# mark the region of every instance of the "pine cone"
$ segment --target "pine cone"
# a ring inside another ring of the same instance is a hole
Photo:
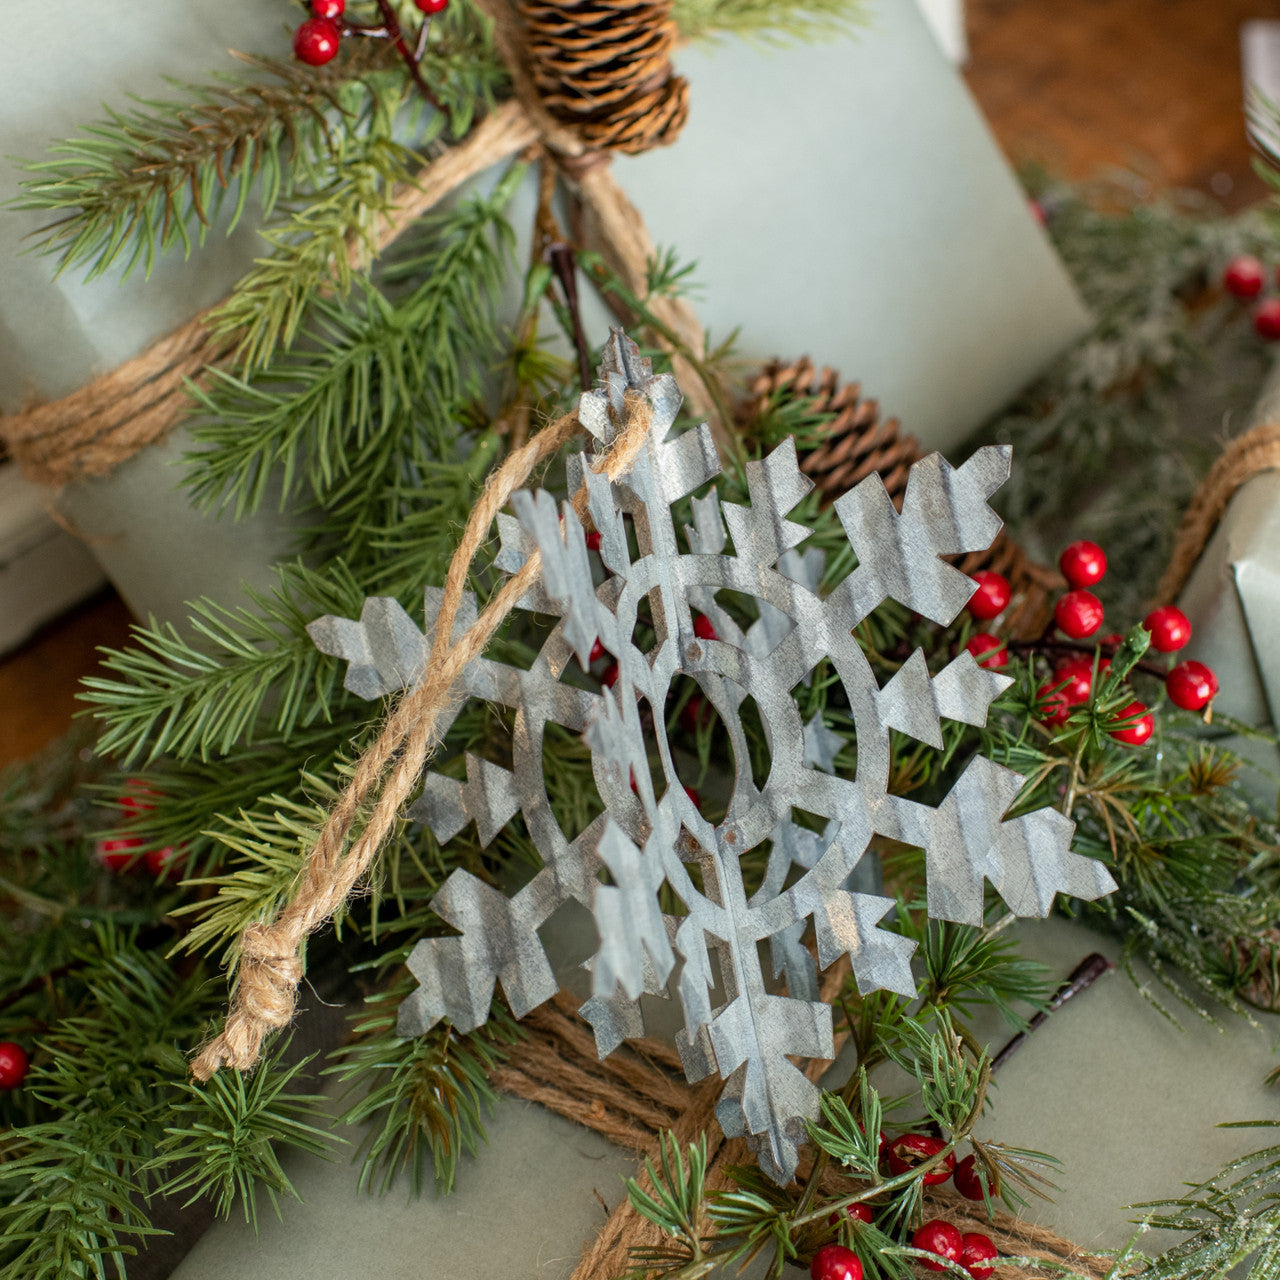
[[[535,82],[547,110],[559,121],[575,127],[589,148],[636,154],[674,141],[688,117],[689,82],[672,73],[670,57],[677,36],[668,0],[570,0],[560,5],[533,0],[515,0],[526,30],[526,45]]]
[[[787,401],[804,400],[815,413],[836,415],[824,426],[819,444],[800,455],[800,468],[813,480],[828,503],[874,472],[879,474],[896,509],[900,512],[910,466],[925,454],[915,437],[901,433],[898,419],[881,420],[878,402],[863,398],[858,382],[841,385],[838,373],[829,367],[817,369],[807,357],[792,364],[771,360],[749,383],[748,396],[737,412],[740,427],[749,432],[753,421]],[[1056,571],[1033,563],[1003,529],[989,550],[947,558],[968,575],[982,569],[998,571],[1010,581],[1014,597],[1000,628],[1009,638],[1028,639],[1042,634],[1051,612],[1050,594],[1066,585]]]

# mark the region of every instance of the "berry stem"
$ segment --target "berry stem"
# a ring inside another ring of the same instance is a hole
[[[395,10],[390,0],[377,0],[379,10],[382,15],[386,35],[402,58],[420,92],[431,106],[443,113],[444,109],[443,105],[422,76],[418,60],[407,44]],[[425,48],[425,30],[429,23],[429,19],[424,19],[419,36],[419,45]]]
[[[1048,1016],[1076,995],[1092,986],[1098,979],[1114,969],[1113,963],[1100,953],[1095,952],[1085,957],[1058,988],[1048,1003],[1047,1008],[1036,1013],[1029,1021],[1026,1029],[1015,1034],[998,1052],[992,1060],[991,1067],[993,1072],[999,1069],[1021,1046],[1029,1035],[1046,1021]]]

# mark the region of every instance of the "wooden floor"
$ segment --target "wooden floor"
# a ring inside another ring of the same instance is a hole
[[[971,56],[966,76],[1003,147],[1014,162],[1037,161],[1071,178],[1092,177],[1109,166],[1137,168],[1157,184],[1194,187],[1213,194],[1231,208],[1261,199],[1266,189],[1252,171],[1241,106],[1239,26],[1255,18],[1280,19],[1280,0],[967,0]],[[30,754],[70,725],[77,681],[95,668],[95,647],[123,644],[129,620],[122,604],[113,595],[90,603],[0,664],[0,764]]]

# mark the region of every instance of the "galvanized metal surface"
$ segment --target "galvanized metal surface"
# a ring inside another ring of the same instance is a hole
[[[805,1119],[818,1115],[818,1089],[788,1059],[832,1056],[832,1012],[817,997],[817,972],[848,953],[858,988],[914,995],[910,942],[880,925],[893,901],[849,888],[873,834],[919,845],[925,852],[930,915],[980,925],[985,879],[1019,915],[1045,916],[1057,891],[1093,900],[1115,887],[1102,865],[1069,852],[1073,824],[1051,809],[1004,821],[1023,779],[978,756],[936,809],[888,793],[891,728],[940,747],[942,716],[980,726],[1009,678],[981,669],[965,652],[932,678],[920,651],[881,689],[852,629],[888,597],[941,624],[951,622],[975,588],[940,556],[984,549],[1001,527],[986,500],[1008,475],[1009,450],[984,448],[957,470],[933,454],[914,466],[900,515],[874,475],[835,503],[858,567],[823,597],[821,553],[797,550],[810,531],[786,516],[809,490],[790,440],[747,468],[749,504],[721,503],[714,489],[692,502],[693,525],[677,533],[670,506],[713,480],[720,466],[705,426],[668,439],[681,399],[671,376],[655,376],[629,340],[616,331],[605,351],[600,390],[582,395],[579,419],[602,446],[616,436],[628,389],[645,394],[654,406],[650,439],[628,475],[611,484],[583,459],[570,467],[570,485],[585,482],[600,549],[592,553],[574,509],[543,491],[518,493],[500,523],[499,569],[514,573],[538,547],[543,573],[521,606],[560,618],[528,672],[479,657],[465,669],[460,691],[514,711],[511,770],[468,755],[464,782],[431,772],[410,812],[446,841],[472,820],[487,843],[519,812],[545,867],[510,898],[465,871],[454,871],[432,904],[458,936],[422,940],[408,961],[421,986],[401,1007],[400,1029],[418,1035],[445,1017],[465,1031],[485,1021],[497,982],[518,1017],[552,996],[557,985],[537,932],[559,906],[574,898],[594,912],[601,943],[592,963],[593,994],[583,1007],[602,1055],[643,1030],[639,996],[663,992],[675,972],[686,1025],[677,1039],[690,1080],[717,1072],[727,1081],[717,1113],[728,1134],[748,1136],[764,1169],[781,1182],[794,1174]],[[424,634],[393,600],[367,600],[360,622],[324,617],[309,628],[319,648],[350,660],[347,686],[365,698],[381,697],[420,679],[441,595],[427,590]],[[733,754],[729,811],[717,825],[707,820],[683,787],[663,727],[672,679],[691,677],[726,727]],[[544,777],[543,738],[552,722],[585,735],[604,812],[582,831],[564,832],[553,814]],[[804,724],[793,692],[825,658],[842,681],[856,731],[857,770],[852,779],[833,772],[844,738],[819,720]],[[619,665],[613,688],[583,689],[561,678],[574,656],[585,670],[597,637]],[[740,715],[748,696],[756,702],[771,757],[768,778],[756,786]],[[716,598],[726,588],[757,600],[760,616],[744,631]],[[762,845],[768,849],[764,878],[749,892],[740,859]],[[788,995],[769,990],[759,947],[766,939]],[[632,640],[644,603],[657,640],[644,652]],[[686,913],[663,916],[657,891],[666,882]],[[821,835],[794,820],[793,808],[828,819]],[[711,619],[716,639],[695,635],[696,615]],[[470,599],[454,627],[459,635],[476,614]],[[801,941],[812,921],[818,960]]]

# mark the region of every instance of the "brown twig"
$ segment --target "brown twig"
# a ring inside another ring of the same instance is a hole
[[[1114,964],[1106,957],[1096,952],[1089,955],[1075,968],[1050,999],[1047,1008],[1036,1013],[1029,1021],[1026,1029],[1018,1032],[993,1057],[991,1067],[993,1072],[1001,1067],[1022,1045],[1030,1034],[1045,1022],[1050,1014],[1058,1010],[1066,1002],[1090,987],[1100,978],[1114,969]]]

